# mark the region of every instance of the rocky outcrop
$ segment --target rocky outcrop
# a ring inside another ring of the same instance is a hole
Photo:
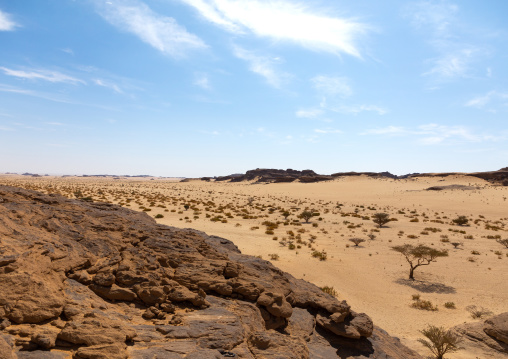
[[[379,178],[388,178],[395,179],[399,178],[398,176],[394,175],[389,172],[385,171],[386,172],[341,172],[332,174],[331,176],[335,178],[339,177],[343,177],[360,176],[362,175],[370,177]]]
[[[459,334],[463,340],[461,344],[466,350],[480,352],[487,357],[498,358],[508,358],[508,312],[506,312],[489,318],[482,322],[469,323],[460,325],[453,328],[453,331]]]
[[[421,358],[374,325],[366,314],[354,312],[345,301],[340,302],[310,283],[295,278],[261,259],[243,255],[231,241],[190,229],[180,229],[159,225],[148,215],[109,204],[66,199],[56,195],[49,195],[0,185],[0,358],[210,358],[233,357],[253,359],[270,358]]]
[[[293,182],[297,180],[301,182],[308,183],[324,181],[334,179],[330,176],[317,174],[311,170],[307,170],[299,171],[291,169],[284,170],[280,169],[257,169],[248,171],[244,174],[237,174],[228,176],[218,177],[217,176],[216,181],[224,181],[228,180],[232,182],[250,181],[255,180],[258,182],[270,183]]]

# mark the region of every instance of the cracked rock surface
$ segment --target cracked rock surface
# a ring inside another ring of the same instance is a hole
[[[136,358],[214,358],[231,357],[255,359],[268,358],[394,358],[421,358],[417,354],[374,325],[368,315],[354,312],[347,303],[325,293],[313,284],[297,279],[275,267],[268,261],[242,254],[231,241],[190,229],[180,229],[157,224],[149,215],[106,203],[89,203],[12,187],[0,186],[0,342],[0,358],[95,358]]]

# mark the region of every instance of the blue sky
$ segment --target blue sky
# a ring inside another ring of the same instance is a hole
[[[389,171],[393,173],[495,170],[508,165],[508,2],[502,0],[478,1],[344,1],[336,0],[296,1],[278,0],[0,0],[0,172],[27,172],[61,174],[148,174],[164,176],[211,176],[242,172],[255,168],[311,169],[324,174],[346,171]]]

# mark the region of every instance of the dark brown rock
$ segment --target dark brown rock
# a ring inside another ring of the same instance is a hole
[[[214,357],[219,350],[229,351],[244,359],[277,358],[343,358],[349,352],[352,358],[383,358],[386,345],[400,349],[401,355],[392,354],[391,358],[417,358],[387,335],[377,335],[367,315],[353,312],[347,303],[322,292],[317,286],[295,278],[261,259],[243,255],[231,241],[190,229],[180,229],[159,225],[147,215],[110,204],[85,202],[0,185],[0,234],[6,259],[0,267],[0,315],[5,333],[0,344],[5,350],[21,355],[45,351],[41,358],[50,358],[54,350],[64,350],[78,358],[180,358],[202,355]],[[303,170],[298,176],[316,176]],[[25,213],[20,219],[16,213]]]
[[[485,333],[503,343],[508,344],[508,312],[506,312],[485,320],[483,329]]]

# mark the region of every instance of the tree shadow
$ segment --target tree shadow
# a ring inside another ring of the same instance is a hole
[[[394,282],[401,285],[408,286],[421,292],[426,293],[454,294],[456,292],[455,288],[441,283],[424,281],[405,279],[399,279]]]

